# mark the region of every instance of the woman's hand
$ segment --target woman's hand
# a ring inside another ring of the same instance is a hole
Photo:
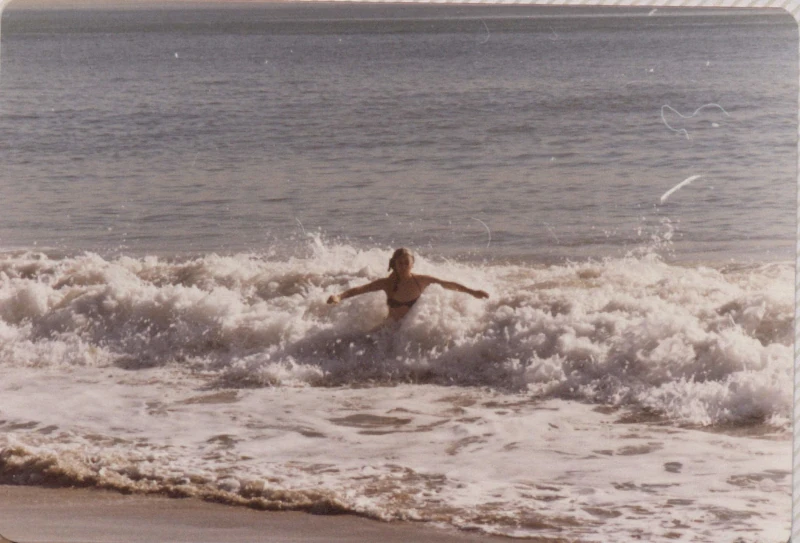
[[[486,299],[489,298],[489,294],[487,292],[480,290],[473,290],[469,293],[476,298],[482,299]]]
[[[341,296],[337,294],[334,294],[329,297],[326,304],[335,305],[341,302]]]

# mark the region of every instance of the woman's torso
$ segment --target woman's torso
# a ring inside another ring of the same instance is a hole
[[[421,280],[412,274],[411,277],[405,278],[389,277],[387,283],[385,290],[387,297],[387,305],[389,309],[389,317],[395,320],[403,318],[414,305],[422,293],[425,287],[425,282]]]

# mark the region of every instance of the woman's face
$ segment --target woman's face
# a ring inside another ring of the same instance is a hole
[[[405,254],[401,254],[395,259],[394,264],[394,268],[397,273],[402,274],[406,272],[410,271],[413,266],[413,258],[409,255]]]

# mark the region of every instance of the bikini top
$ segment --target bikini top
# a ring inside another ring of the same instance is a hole
[[[406,302],[400,302],[391,298],[387,298],[387,305],[391,308],[398,308],[404,306],[410,308],[415,304],[419,297],[414,299]]]
[[[394,308],[407,307],[410,309],[416,302],[419,298],[422,292],[422,290],[416,278],[412,274],[412,276],[420,292],[420,295],[413,299],[405,302],[401,302],[387,296],[387,304],[390,308]]]

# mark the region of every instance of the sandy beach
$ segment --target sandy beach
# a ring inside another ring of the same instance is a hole
[[[349,515],[325,516],[296,512],[268,512],[203,502],[192,499],[175,499],[83,489],[52,489],[33,487],[0,485],[0,534],[9,540],[19,543],[87,543],[92,541],[133,543],[158,541],[165,542],[219,543],[270,542],[314,542],[347,543],[380,541],[386,543],[416,541],[439,543],[506,541],[505,538],[482,536],[443,530],[406,523],[382,523]]]

